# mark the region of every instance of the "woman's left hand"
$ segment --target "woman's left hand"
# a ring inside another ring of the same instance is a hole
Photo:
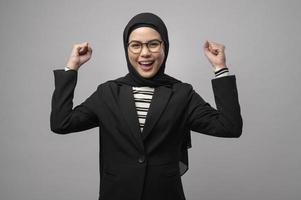
[[[222,44],[221,44],[214,42],[210,42],[207,40],[206,40],[203,46],[205,56],[206,56],[213,67],[215,71],[226,67],[226,63],[225,50],[225,46]]]

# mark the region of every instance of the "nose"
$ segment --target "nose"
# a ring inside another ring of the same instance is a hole
[[[146,45],[144,44],[142,47],[141,53],[140,54],[141,56],[146,57],[150,56],[151,53]]]

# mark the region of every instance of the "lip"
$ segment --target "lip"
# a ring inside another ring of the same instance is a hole
[[[139,67],[144,71],[150,71],[153,67],[154,61],[152,60],[145,60],[141,61],[138,61]],[[143,64],[144,63],[146,64]]]

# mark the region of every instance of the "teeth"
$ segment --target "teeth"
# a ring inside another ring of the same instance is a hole
[[[152,64],[154,62],[150,61],[142,61],[138,63],[145,65]]]

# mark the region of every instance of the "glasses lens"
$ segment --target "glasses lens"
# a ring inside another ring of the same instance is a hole
[[[129,45],[129,49],[134,53],[139,53],[141,51],[142,45],[141,43],[137,42],[131,42]]]
[[[158,52],[160,49],[160,42],[156,40],[152,41],[151,40],[148,44],[148,47],[151,52]]]

